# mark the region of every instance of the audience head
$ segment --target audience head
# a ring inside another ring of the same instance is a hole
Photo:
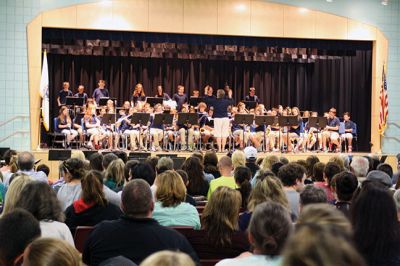
[[[335,175],[341,172],[342,170],[339,165],[335,162],[329,162],[325,165],[324,172],[324,178],[329,187],[330,185],[331,187],[331,182],[334,176]]]
[[[274,163],[271,168],[271,170],[274,174],[275,175],[277,176],[280,168],[284,165],[283,163],[279,161],[279,162]]]
[[[279,161],[283,163],[285,165],[289,163],[289,160],[285,157],[281,156],[279,159]]]
[[[246,162],[246,157],[243,151],[239,150],[235,150],[232,154],[231,160],[232,158],[232,164],[234,169],[239,166],[245,166]]]
[[[296,163],[290,163],[283,166],[279,169],[278,176],[279,178],[282,182],[283,186],[287,187],[296,186],[301,186],[303,178],[304,178],[305,170],[304,168]]]
[[[11,150],[8,150],[4,153],[3,158],[3,159],[5,163],[5,165],[10,166],[13,156],[17,156],[17,151],[10,149]]]
[[[246,161],[251,163],[255,163],[257,159],[257,150],[256,148],[252,146],[249,146],[245,148],[244,151],[246,157]]]
[[[195,151],[197,152],[193,152],[191,155],[191,157],[197,157],[203,165],[204,163],[204,157],[201,151]]]
[[[156,168],[159,158],[158,156],[149,156],[151,157],[147,157],[145,161],[145,163],[149,164],[153,169],[154,172],[158,171],[157,170]]]
[[[390,178],[394,177],[393,176],[393,170],[390,164],[384,163],[382,163],[377,166],[377,170],[379,170],[383,172],[384,172],[389,175]]]
[[[128,161],[128,157],[127,153],[121,150],[118,150],[114,151],[114,154],[120,159],[124,162],[124,164]]]
[[[115,159],[117,160],[113,160],[108,166],[106,170],[105,177],[108,180],[115,182],[116,187],[122,186],[124,182],[124,169],[125,165],[123,161],[120,159]]]
[[[54,238],[38,238],[31,243],[26,249],[24,253],[24,265],[35,266],[53,266],[60,265],[79,266],[83,265],[80,256],[79,252],[72,246],[67,242],[63,240]]]
[[[187,188],[187,185],[188,187],[189,181],[188,174],[186,173],[187,172],[181,169],[175,171],[181,176],[182,180]]]
[[[129,181],[129,177],[131,168],[134,168],[138,163],[139,165],[139,161],[137,160],[131,160],[127,161],[124,167],[124,176],[125,182],[128,182]]]
[[[231,158],[227,156],[222,156],[219,161],[218,164],[218,168],[222,176],[231,176],[231,173],[233,169],[233,166]]]
[[[165,251],[167,250],[163,251],[156,252],[151,255],[144,260],[140,265],[141,266],[195,266],[195,264],[191,258],[186,254],[181,252],[173,251]]]
[[[382,183],[382,184],[388,188],[390,188],[392,185],[392,181],[390,176],[384,172],[379,170],[371,170],[367,175],[366,180],[375,181]]]
[[[103,176],[102,172],[95,170],[90,170],[84,177],[81,182],[82,191],[81,193],[81,197],[86,204],[94,203],[101,206],[105,206],[107,203],[103,189]]]
[[[315,164],[313,168],[313,172],[312,177],[314,182],[323,182],[324,180],[324,173],[325,163],[319,162]]]
[[[252,188],[250,182],[252,175],[251,171],[248,167],[244,166],[239,166],[235,168],[234,172],[234,176],[236,184],[239,186],[239,190],[241,194],[242,198],[242,206],[243,208],[247,208],[248,199]]]
[[[173,160],[169,157],[162,157],[158,160],[156,168],[157,170],[157,174],[160,174],[168,170],[173,170],[174,168],[174,164]]]
[[[154,208],[153,196],[151,191],[150,186],[145,180],[141,179],[135,179],[130,181],[124,186],[121,197],[121,208],[125,215],[132,217],[142,218],[147,217],[151,217],[151,214]]]
[[[351,163],[350,164],[350,168],[353,173],[357,178],[361,177],[365,178],[366,177],[369,170],[369,162],[367,158],[359,156],[354,156]]]
[[[238,229],[238,219],[241,202],[241,194],[236,190],[228,187],[222,186],[216,189],[212,194],[202,214],[201,221],[202,227],[206,232],[206,236],[211,243],[217,247],[222,247],[231,244],[231,234]]]
[[[400,190],[396,190],[393,196],[395,202],[397,213],[398,220],[400,221]]]
[[[174,207],[185,201],[186,195],[186,187],[180,175],[176,171],[172,170],[168,170],[157,176],[156,182],[157,188],[156,195],[157,201],[161,202],[163,207]]]
[[[130,178],[133,179],[142,179],[146,181],[149,185],[153,185],[156,175],[152,167],[147,163],[139,163],[137,164],[132,166],[131,170],[130,171]]]
[[[18,168],[22,171],[29,171],[33,169],[34,167],[35,160],[34,155],[30,152],[26,151],[18,153],[17,162]]]
[[[305,206],[310,204],[319,203],[327,203],[327,197],[326,193],[322,188],[316,187],[312,185],[306,185],[302,191],[300,193],[300,206],[301,210]]]
[[[333,185],[338,202],[339,201],[347,201],[347,202],[351,201],[352,197],[358,186],[358,181],[356,177],[353,173],[347,171],[343,171],[343,172],[336,174],[333,179]]]
[[[72,158],[62,162],[61,167],[62,171],[64,174],[64,181],[69,182],[73,180],[74,179],[78,179],[78,180],[82,179],[86,172],[87,168],[85,162],[79,159],[75,158]]]
[[[261,164],[260,168],[265,171],[266,170],[272,170],[272,165],[275,163],[280,161],[278,157],[275,155],[267,155],[263,160]]]
[[[258,205],[253,212],[249,225],[248,231],[249,235],[249,241],[254,248],[254,253],[258,255],[266,255],[275,256],[280,254],[292,230],[292,222],[287,208],[278,203],[270,201],[267,201]]]
[[[24,209],[30,212],[38,221],[45,220],[49,220],[63,222],[65,218],[64,214],[61,208],[61,206],[56,194],[49,185],[43,182],[33,181],[25,185],[21,192],[21,196],[16,200],[15,207]]]
[[[283,189],[283,186],[280,180],[269,171],[264,171],[260,170],[256,177],[257,181],[255,186],[251,192],[248,205],[248,210],[253,211],[257,205],[261,204],[261,203],[269,200],[280,204],[286,208],[289,208],[289,205],[287,197]]]
[[[106,169],[108,168],[109,164],[113,161],[118,159],[117,155],[116,155],[113,153],[108,153],[103,156],[103,168]]]
[[[8,188],[7,191],[4,203],[3,215],[8,213],[14,209],[15,207],[16,202],[19,198],[23,189],[28,183],[33,182],[33,178],[27,175],[23,174],[18,174],[20,175],[13,179]]]
[[[86,161],[86,159],[85,155],[82,150],[73,149],[72,151],[71,149],[71,158],[75,158],[79,159],[83,161]]]
[[[319,162],[320,162],[318,157],[314,155],[313,155],[306,157],[306,165],[307,163],[306,169],[306,173],[307,177],[312,177],[313,175],[313,169],[315,164]]]
[[[189,183],[188,187],[192,194],[196,192],[200,195],[200,190],[204,182],[204,168],[199,158],[195,157],[188,157],[182,166],[182,170],[184,170],[187,174],[189,178]]]
[[[37,172],[41,171],[45,173],[47,177],[48,175],[49,177],[50,169],[46,164],[41,164],[36,167],[36,171],[39,171]]]
[[[39,223],[32,214],[22,209],[16,209],[4,215],[0,219],[0,239],[3,241],[0,241],[0,265],[20,265],[16,262],[20,262],[25,248],[36,238],[40,237],[41,233],[40,225]]]
[[[340,171],[343,171],[345,169],[344,164],[344,162],[341,156],[337,155],[339,156],[333,156],[329,158],[329,162],[327,163],[332,162],[333,162],[337,164],[338,167],[339,165]]]
[[[380,182],[367,180],[363,182],[358,194],[354,194],[351,211],[351,219],[354,231],[354,238],[359,251],[366,257],[378,259],[385,256],[393,254],[392,252],[398,252],[397,247],[394,243],[399,243],[400,239],[400,233],[395,202],[393,198],[385,185]]]
[[[217,166],[218,164],[218,158],[216,153],[214,152],[209,151],[205,153],[204,158],[204,166],[209,165]]]
[[[89,160],[91,169],[94,170],[102,171],[104,170],[103,163],[103,155],[99,153],[94,153],[90,155]]]

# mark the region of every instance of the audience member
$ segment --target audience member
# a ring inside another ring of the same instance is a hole
[[[187,188],[189,183],[189,179],[187,174],[184,170],[180,169],[176,171],[181,177],[183,182],[184,182],[186,189],[186,197],[185,202],[189,203],[194,206],[196,206],[197,205],[195,200],[192,196],[187,193]]]
[[[367,158],[359,156],[354,156],[350,165],[351,172],[356,176],[359,182],[360,182],[364,181],[366,177],[369,170],[369,162]]]
[[[390,165],[390,164],[385,163],[381,163],[377,166],[377,170],[379,170],[386,173],[387,174],[388,174],[392,181],[393,179],[393,170],[391,166]]]
[[[103,189],[103,175],[101,172],[94,170],[90,170],[83,178],[81,182],[82,191],[79,199],[73,202],[73,204],[68,207],[65,212],[66,218],[65,222],[73,234],[77,226],[93,226],[105,220],[117,220],[122,214],[119,207],[113,204],[110,204],[105,197]],[[108,166],[111,167],[112,163]]]
[[[198,257],[185,237],[173,230],[159,225],[155,220],[151,218],[154,206],[152,195],[149,184],[145,181],[140,179],[136,179],[127,183],[123,189],[121,207],[124,214],[119,220],[111,221],[105,221],[97,225],[94,230],[90,235],[86,242],[83,254],[83,262],[89,265],[97,265],[104,260],[121,255],[131,260],[136,263],[139,263],[152,254],[158,251],[167,249],[172,250],[179,250],[191,256],[194,261],[199,262]]]
[[[332,187],[334,188],[334,192],[336,200],[335,204],[336,208],[342,212],[347,218],[350,218],[350,208],[353,195],[356,190],[358,186],[358,181],[356,177],[353,173],[346,171],[341,172],[335,175],[332,181],[333,183]]]
[[[392,182],[391,177],[384,172],[379,170],[371,170],[367,175],[366,180],[379,182],[385,186],[386,188],[390,188],[392,186]]]
[[[265,170],[263,171],[270,170],[271,172],[272,168],[272,165],[275,163],[280,161],[278,157],[275,155],[266,155],[261,164],[260,169]]]
[[[319,158],[318,157],[314,155],[311,155],[306,158],[306,174],[307,178],[308,178],[312,179],[313,175],[313,171],[314,167],[315,164],[320,162]]]
[[[279,161],[279,162],[274,163],[271,168],[272,168],[271,170],[274,175],[277,176],[280,168],[284,165],[283,163]]]
[[[128,160],[128,156],[126,152],[121,150],[117,150],[113,152],[116,156],[124,162],[124,164],[126,164]]]
[[[232,164],[234,169],[239,166],[245,166],[246,162],[246,158],[245,153],[241,150],[235,150],[232,154],[231,158],[232,160]]]
[[[90,155],[89,160],[90,164],[90,168],[93,170],[101,171],[101,173],[104,169],[103,164],[103,155],[99,153],[94,153]]]
[[[17,174],[18,176],[14,178],[7,191],[4,202],[4,208],[2,214],[3,215],[4,215],[14,210],[16,201],[17,201],[20,196],[23,189],[28,183],[33,182],[33,178],[25,174]]]
[[[217,266],[227,266],[266,265],[274,265],[280,263],[280,254],[292,230],[292,222],[287,208],[278,203],[267,201],[256,206],[249,225],[248,234],[249,241],[252,247],[253,253],[242,254],[240,257],[233,259],[226,259],[219,262]]]
[[[221,174],[221,177],[218,178],[210,182],[210,186],[207,195],[208,200],[211,196],[211,195],[218,187],[222,186],[226,186],[234,189],[238,188],[235,181],[234,177],[232,176],[232,172],[233,168],[232,161],[228,156],[222,156],[218,163],[218,167]]]
[[[325,163],[319,162],[314,165],[313,170],[312,176],[313,184],[317,186],[322,187],[325,185],[324,177],[324,173]]]
[[[45,173],[47,177],[49,177],[50,169],[46,164],[41,164],[36,167],[36,171],[40,172],[40,171]]]
[[[250,195],[251,189],[252,188],[250,182],[252,175],[251,171],[248,167],[244,166],[239,166],[235,168],[234,173],[235,182],[239,188],[238,189],[241,194],[242,198],[242,202],[241,206],[244,210],[245,209],[247,208],[248,200]]]
[[[155,173],[157,170],[156,168],[159,158],[158,156],[150,156],[146,158],[145,163],[149,164],[152,168]]]
[[[396,167],[396,171],[393,175],[392,182],[392,184],[396,184],[399,178],[400,174],[400,153],[396,155],[397,163]]]
[[[67,242],[59,239],[51,238],[38,238],[31,243],[26,249],[24,253],[23,260],[24,261],[23,265],[36,266],[50,266],[54,265],[65,266],[82,266],[83,264],[81,260],[80,253],[72,246]]]
[[[322,188],[316,187],[312,185],[306,185],[302,191],[300,193],[300,207],[299,212],[301,213],[302,210],[306,205],[318,203],[327,203],[327,197],[325,192]]]
[[[130,172],[130,180],[138,179],[142,179],[146,181],[150,186],[154,184],[154,182],[156,175],[152,167],[147,163],[139,163],[137,164],[132,166]]]
[[[344,163],[344,162],[341,156],[337,155],[330,157],[328,163],[331,162],[337,163],[335,164],[340,168],[340,172],[345,170]]]
[[[32,241],[40,236],[41,232],[39,223],[32,214],[22,209],[14,209],[13,211],[3,215],[0,219],[0,265],[21,265],[23,254],[25,249]]]
[[[188,193],[189,194],[193,196],[206,196],[210,186],[208,182],[205,180],[204,171],[203,165],[202,165],[200,160],[196,157],[190,157],[188,158],[187,158],[182,167],[182,171],[183,170],[187,173],[189,178]]]
[[[18,154],[17,160],[17,164],[19,169],[16,173],[23,173],[30,176],[35,180],[47,183],[48,182],[48,178],[46,174],[44,172],[40,171],[35,171],[34,168],[35,160],[34,155],[30,152],[25,151]]]
[[[221,175],[218,169],[218,158],[215,152],[206,152],[205,156],[204,157],[204,169],[205,173],[213,174],[214,178],[219,178]]]
[[[395,202],[388,191],[386,186],[380,182],[374,181],[364,181],[359,193],[354,197],[351,210],[351,219],[354,231],[354,237],[356,245],[359,251],[364,257],[368,265],[400,265],[400,231]]]
[[[173,251],[160,251],[151,255],[144,260],[140,265],[141,266],[195,266],[194,262],[187,254],[179,252]]]
[[[105,185],[112,190],[116,192],[122,191],[122,190],[124,183],[124,169],[125,165],[122,159],[116,159],[111,162],[107,168],[105,172],[105,180],[104,185]]]
[[[256,176],[259,181],[257,182],[250,195],[247,211],[243,212],[239,217],[239,227],[241,231],[246,231],[252,215],[252,213],[257,206],[262,203],[266,201],[270,201],[279,203],[290,211],[288,200],[284,191],[283,186],[280,180],[269,171],[260,170]]]
[[[71,157],[69,158],[75,158],[79,159],[83,161],[90,162],[86,160],[86,157],[82,150],[74,149],[72,149],[71,152]]]
[[[103,168],[106,170],[111,162],[115,160],[119,159],[118,156],[117,156],[113,153],[108,153],[103,156]]]
[[[72,234],[64,222],[65,216],[61,209],[61,207],[56,195],[49,185],[38,181],[34,181],[26,184],[15,204],[15,207],[24,209],[28,211],[40,222],[41,234],[42,237],[52,237],[64,240],[68,242],[72,245],[74,245]]]
[[[396,190],[393,196],[396,206],[397,212],[397,218],[399,222],[400,220],[400,190]]]
[[[303,184],[303,180],[305,177],[305,169],[301,166],[295,163],[290,163],[283,166],[279,169],[278,176],[282,183],[291,209],[291,213],[295,221],[299,213],[299,208],[300,196],[298,191],[302,190]]]
[[[173,160],[169,157],[162,157],[158,160],[156,168],[156,172],[158,175],[168,170],[172,170],[174,169],[174,165]]]
[[[12,175],[18,171],[17,158],[17,152],[14,150],[9,150],[4,153],[3,158],[5,165],[1,167],[0,171],[3,177],[2,181],[5,187],[9,186],[10,179]]]
[[[124,167],[124,176],[125,182],[128,182],[130,179],[130,174],[131,168],[133,169],[138,163],[139,165],[139,161],[137,160],[131,160],[127,161],[127,162]]]
[[[167,226],[191,226],[195,229],[200,229],[200,221],[198,213],[195,207],[190,204],[185,202],[186,194],[186,188],[180,175],[176,171],[168,170],[157,176],[156,181],[157,182],[156,201],[153,213],[153,217],[160,225]]]
[[[249,146],[245,148],[244,151],[246,158],[246,166],[251,170],[252,176],[253,178],[257,172],[260,168],[256,163],[257,157],[257,150],[256,148],[252,146]]]
[[[324,172],[324,180],[325,182],[323,186],[321,186],[325,191],[327,196],[328,202],[329,202],[333,203],[335,199],[333,192],[332,186],[331,182],[334,176],[335,175],[341,172],[342,170],[339,165],[335,162],[329,162],[325,165]]]

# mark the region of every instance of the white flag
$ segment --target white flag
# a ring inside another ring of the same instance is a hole
[[[49,90],[48,92],[49,82],[48,70],[47,55],[46,51],[45,49],[44,53],[42,70],[41,77],[40,85],[40,89],[39,93],[42,98],[42,102],[41,113],[43,120],[43,126],[45,127],[46,131],[49,131],[50,120],[49,119]]]

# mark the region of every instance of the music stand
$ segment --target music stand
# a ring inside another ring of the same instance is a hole
[[[199,121],[198,114],[196,113],[185,113],[181,112],[179,113],[178,114],[178,120],[177,124],[184,125],[186,126],[187,130],[186,134],[187,140],[186,144],[188,145],[189,141],[189,136],[188,132],[189,128],[189,125],[199,125]]]
[[[49,150],[48,155],[48,161],[63,161],[69,159],[71,156],[71,150]]]
[[[114,103],[114,107],[116,107],[116,103],[115,105],[117,99],[115,98],[105,97],[101,97],[99,101],[99,104],[97,105],[101,106],[105,106],[107,105],[107,101],[110,100],[112,100]]]
[[[309,117],[308,124],[308,125],[310,128],[313,127],[317,129],[317,140],[319,144],[319,132],[324,128],[327,126],[327,118],[325,117]]]
[[[165,125],[172,125],[174,116],[173,114],[165,113],[157,113],[159,114],[155,114],[154,118],[153,123],[155,126],[162,126],[163,136],[163,141],[162,144],[164,149],[165,147]]]
[[[234,119],[234,123],[239,125],[243,124],[245,125],[243,128],[243,140],[242,138],[243,144],[243,148],[244,146],[244,139],[245,126],[249,126],[250,125],[253,123],[254,119],[254,115],[252,114],[235,114]]]
[[[142,113],[133,113],[131,117],[131,123],[132,125],[136,125],[139,124],[139,144],[142,143],[141,137],[142,139],[143,131],[142,126],[147,126],[148,123],[150,119],[150,114],[148,113],[144,113],[140,112]]]
[[[264,151],[266,151],[266,127],[271,125],[275,124],[275,116],[262,115],[258,115],[256,116],[255,117],[255,124],[258,125],[263,125],[264,133]]]
[[[67,96],[66,99],[66,104],[64,105],[71,106],[83,106],[84,104],[84,98],[79,97],[75,97]]]
[[[183,164],[186,160],[186,158],[184,157],[172,157],[174,158],[170,158],[173,160],[174,170],[178,170],[181,169],[181,168]]]
[[[297,126],[299,124],[298,119],[298,118],[299,117],[290,115],[291,116],[280,116],[278,117],[279,125],[281,128],[284,127],[288,127],[287,132],[287,149],[288,151],[289,143],[289,128],[293,126]]]
[[[193,107],[199,106],[197,105],[201,102],[204,102],[204,98],[202,97],[190,97],[189,104],[191,106],[195,106]]]
[[[106,125],[111,126],[113,123],[114,125],[116,120],[115,118],[115,114],[104,114],[102,118],[101,119],[101,123],[102,125]]]
[[[157,104],[161,104],[162,106],[163,102],[163,98],[153,97],[147,97],[146,99],[146,103],[149,103],[151,107],[153,107]]]
[[[257,104],[257,102],[255,101],[244,101],[245,106],[247,110],[254,109],[256,108]]]

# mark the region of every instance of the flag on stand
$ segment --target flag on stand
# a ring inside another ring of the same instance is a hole
[[[39,92],[42,99],[41,110],[41,115],[43,119],[43,125],[47,132],[48,130],[49,132],[49,127],[50,123],[49,118],[49,93],[48,88],[49,84],[48,67],[47,58],[47,54],[46,49],[44,52],[42,69]]]
[[[379,99],[380,99],[380,112],[379,129],[379,133],[383,136],[387,125],[388,111],[388,101],[387,84],[385,71],[385,67],[383,65],[382,77],[382,81]]]

